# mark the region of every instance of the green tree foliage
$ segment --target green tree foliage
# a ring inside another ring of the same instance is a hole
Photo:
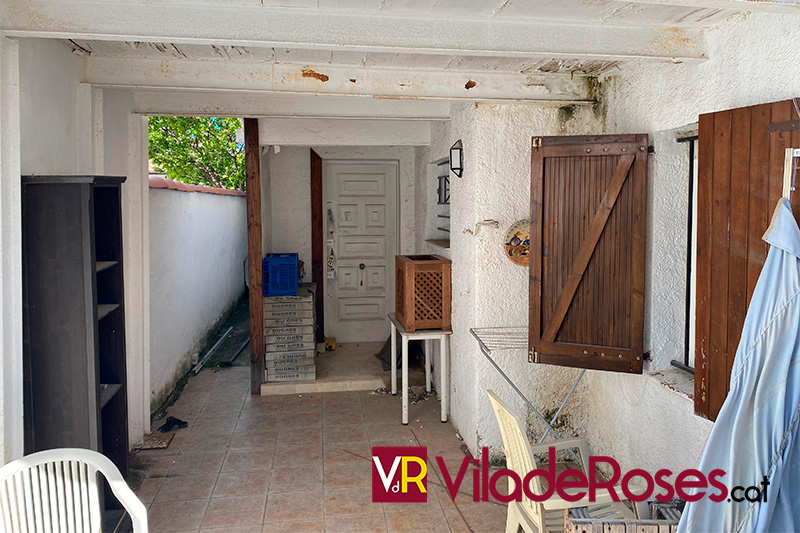
[[[165,174],[168,178],[182,182],[230,189],[245,190],[245,168],[244,145],[236,142],[236,131],[241,125],[240,120],[234,118],[180,117],[150,117],[149,122],[149,157],[156,171]]]

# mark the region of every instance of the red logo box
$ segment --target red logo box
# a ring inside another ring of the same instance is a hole
[[[372,502],[427,502],[427,447],[372,447]]]

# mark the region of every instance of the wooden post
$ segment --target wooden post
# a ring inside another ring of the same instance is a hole
[[[317,325],[316,342],[324,342],[325,338],[324,329],[324,292],[323,288],[325,272],[324,242],[325,238],[324,231],[323,206],[322,158],[312,149],[310,153],[311,222],[312,244],[312,281],[316,283],[315,305]]]
[[[247,226],[248,248],[248,269],[250,324],[251,380],[251,394],[260,394],[261,386],[265,380],[263,305],[262,270],[261,265],[262,257],[261,199],[258,118],[244,118],[246,181]]]

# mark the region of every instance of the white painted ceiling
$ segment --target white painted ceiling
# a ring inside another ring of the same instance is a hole
[[[424,19],[433,18],[519,20],[544,20],[566,24],[612,24],[617,26],[671,28],[691,28],[706,27],[735,14],[736,10],[692,5],[672,5],[660,2],[650,3],[607,0],[282,0],[170,0],[176,4],[201,4],[245,5],[292,9],[322,17],[326,13],[347,11]],[[497,57],[462,54],[363,52],[344,48],[335,50],[192,44],[163,42],[142,42],[74,39],[65,42],[78,52],[95,56],[206,60],[245,60],[268,63],[276,63],[424,69],[469,72],[549,73],[558,72],[574,72],[591,75],[597,75],[618,65],[618,61],[600,58],[590,59],[551,58],[544,55],[529,57]]]

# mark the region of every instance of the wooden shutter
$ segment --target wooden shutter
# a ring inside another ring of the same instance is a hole
[[[698,168],[697,267],[695,370],[695,412],[714,421],[727,395],[733,362],[750,300],[767,254],[768,247],[761,237],[767,228],[776,203],[781,196],[785,148],[800,147],[800,123],[791,100],[700,115],[699,126]],[[794,193],[792,200],[794,216],[800,215],[800,194]]]
[[[647,147],[647,135],[615,135],[611,136],[534,138],[532,148],[529,358],[531,362],[635,373],[642,373],[643,337]]]

